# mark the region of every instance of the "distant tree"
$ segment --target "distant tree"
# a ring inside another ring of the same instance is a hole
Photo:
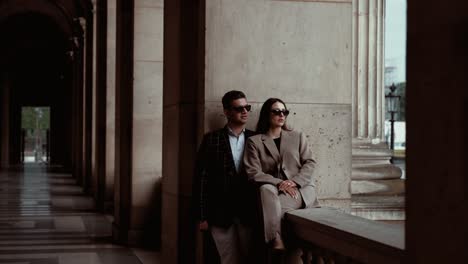
[[[37,125],[40,130],[44,130],[49,129],[50,123],[50,108],[48,107],[23,107],[22,110],[22,128],[28,130],[28,131],[35,130]],[[39,115],[38,112],[39,112],[43,113]],[[37,124],[35,123],[38,122]]]
[[[395,93],[400,96],[399,106],[399,110],[396,118],[398,122],[399,121],[406,121],[406,82],[401,82],[403,83],[399,83],[395,86],[397,86]]]
[[[36,123],[36,114],[33,107],[23,107],[22,110],[22,128],[25,129],[35,129]]]

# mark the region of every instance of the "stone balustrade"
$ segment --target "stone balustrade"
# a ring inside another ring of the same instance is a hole
[[[370,220],[344,213],[336,209],[323,207],[325,208],[300,209],[286,214],[286,220],[287,226],[293,235],[292,243],[303,250],[302,259],[304,263],[377,263],[381,264],[390,263],[399,263],[403,262],[404,250],[405,246],[404,242],[404,226],[397,224],[392,224]]]

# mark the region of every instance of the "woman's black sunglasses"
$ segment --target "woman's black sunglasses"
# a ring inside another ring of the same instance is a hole
[[[247,105],[249,104],[242,106],[235,106],[237,107],[232,106],[231,109],[239,113],[243,112],[244,110],[244,108],[247,112],[251,111],[251,105]]]
[[[272,109],[271,112],[272,113],[275,115],[280,116],[282,113],[284,116],[288,116],[290,112],[289,110],[285,109],[282,110],[278,109]]]

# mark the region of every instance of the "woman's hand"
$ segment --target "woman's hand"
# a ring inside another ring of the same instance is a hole
[[[299,199],[299,192],[295,184],[292,187],[292,184],[288,184],[285,180],[278,185],[278,190],[285,193],[289,195],[295,199]]]
[[[282,188],[291,187],[297,187],[297,185],[294,181],[290,180],[285,180],[281,182],[278,187],[281,191]]]

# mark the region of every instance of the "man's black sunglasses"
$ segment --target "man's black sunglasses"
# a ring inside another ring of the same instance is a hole
[[[275,115],[280,116],[282,113],[284,116],[288,116],[290,112],[289,110],[285,109],[279,110],[281,109],[272,109],[271,112],[272,113]]]
[[[231,109],[239,113],[243,112],[244,110],[245,109],[248,113],[251,109],[251,105],[247,105],[249,104],[242,106],[232,106]]]

